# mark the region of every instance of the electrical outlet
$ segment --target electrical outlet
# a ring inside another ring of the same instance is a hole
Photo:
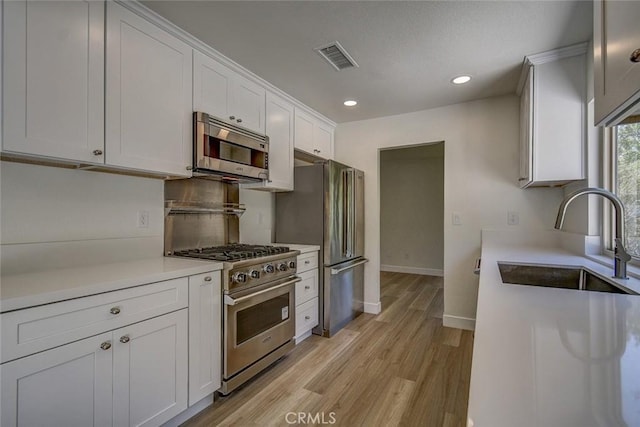
[[[140,228],[148,228],[149,224],[149,212],[147,211],[139,211],[137,217],[137,226]]]
[[[519,212],[511,211],[510,210],[507,214],[507,224],[512,226],[519,225]]]
[[[462,225],[462,223],[461,214],[458,212],[453,212],[452,215],[452,224],[456,226]]]

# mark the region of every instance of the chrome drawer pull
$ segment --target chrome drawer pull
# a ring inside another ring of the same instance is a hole
[[[110,313],[114,315],[116,315],[120,313],[121,311],[119,307],[114,307],[110,309]]]
[[[212,281],[212,280],[211,276],[206,276],[204,279],[204,281],[208,282]]]
[[[307,320],[307,321],[311,319],[310,316],[305,316],[305,320]]]
[[[123,336],[122,336],[119,341],[124,344],[124,343],[128,343],[130,341],[130,337],[127,335]]]
[[[309,285],[305,285],[305,289],[308,290],[310,289],[310,286]]]
[[[106,351],[107,350],[111,348],[111,344],[108,340],[107,342],[103,342],[100,346],[101,349]]]

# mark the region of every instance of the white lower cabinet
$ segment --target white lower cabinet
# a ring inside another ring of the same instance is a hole
[[[157,426],[169,420],[187,408],[187,378],[188,364],[187,339],[188,318],[187,309],[182,310],[122,328],[113,332],[113,426]]]
[[[189,407],[220,388],[221,383],[221,324],[222,320],[221,303],[221,281],[219,271],[189,277]]]
[[[2,375],[2,426],[79,426],[158,426],[187,408],[187,310],[183,309],[113,331],[85,339],[4,364],[0,367]]]
[[[318,325],[318,295],[319,287],[318,254],[317,250],[312,252],[300,254],[297,258],[297,274],[302,280],[296,284],[296,344],[310,336],[313,328]]]
[[[1,426],[22,426],[26,427],[49,426],[83,427],[90,426],[112,426],[112,398],[113,368],[112,333],[109,332],[75,342],[11,362],[0,365],[2,409]]]
[[[194,275],[0,314],[4,363],[0,364],[0,425],[4,427],[67,426],[158,426],[172,419],[187,409],[189,402],[196,403],[219,388],[221,379],[221,292],[219,271],[212,271],[202,274]],[[27,347],[28,341],[37,344]]]

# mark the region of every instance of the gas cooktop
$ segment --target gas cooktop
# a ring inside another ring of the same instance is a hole
[[[177,256],[195,258],[219,261],[237,261],[290,252],[289,247],[279,246],[260,245],[238,244],[229,244],[229,245],[182,250],[173,252],[173,256]]]

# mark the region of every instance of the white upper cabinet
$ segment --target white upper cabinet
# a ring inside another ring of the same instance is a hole
[[[106,53],[106,162],[111,165],[146,171],[185,176],[190,176],[192,132],[192,49],[185,43],[148,21],[118,4],[107,2]]]
[[[521,90],[520,151],[520,172],[519,183],[521,187],[538,186],[557,186],[585,178],[586,91],[586,43],[526,57],[523,69]]]
[[[615,1],[595,0],[594,5],[594,48],[595,122],[599,125],[613,125],[617,123],[630,113],[640,100],[640,1]]]
[[[334,131],[333,127],[323,122],[299,108],[295,108],[295,131],[294,138],[295,148],[320,158],[329,159],[333,159],[333,139]]]
[[[193,110],[201,111],[218,117],[223,120],[245,127],[261,134],[265,134],[265,100],[266,92],[263,87],[243,77],[220,63],[214,59],[199,52],[194,51],[193,56],[194,77],[193,86]]]
[[[4,82],[2,151],[96,163],[104,162],[104,3],[92,1],[62,1],[40,2],[8,1],[3,3],[3,66]]]
[[[269,180],[261,182],[243,185],[244,188],[260,189],[278,191],[289,191],[293,190],[294,147],[293,141],[294,135],[294,107],[291,103],[276,95],[268,92],[266,98],[266,133],[269,137]]]

